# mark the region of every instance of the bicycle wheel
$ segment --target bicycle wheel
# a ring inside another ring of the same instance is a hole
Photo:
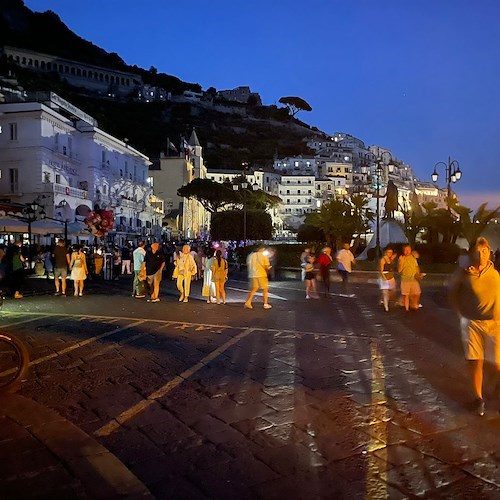
[[[0,392],[11,392],[18,389],[21,381],[26,377],[29,365],[29,354],[24,343],[12,336],[0,333]]]

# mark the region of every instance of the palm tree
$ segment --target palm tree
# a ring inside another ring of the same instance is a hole
[[[470,247],[483,232],[490,221],[500,216],[500,206],[492,210],[486,209],[487,203],[483,203],[477,210],[475,214],[471,217],[472,210],[466,207],[457,205],[455,203],[454,209],[460,216],[460,234],[466,239]]]

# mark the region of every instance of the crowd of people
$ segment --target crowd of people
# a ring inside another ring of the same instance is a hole
[[[140,241],[135,248],[128,244],[121,247],[84,247],[80,245],[67,246],[62,238],[51,248],[40,248],[28,259],[27,250],[20,242],[0,247],[0,280],[8,285],[13,298],[21,299],[25,271],[31,263],[36,274],[54,279],[55,295],[64,296],[68,293],[68,278],[74,283],[72,293],[77,297],[83,296],[85,283],[88,278],[99,280],[107,270],[107,279],[118,279],[123,275],[133,274],[132,297],[154,303],[160,302],[160,285],[163,278],[175,280],[179,294],[178,301],[184,303],[189,302],[192,281],[202,280],[202,295],[209,304],[226,304],[226,285],[230,268],[240,270],[236,246],[220,247],[216,245],[163,244]],[[484,362],[489,359],[500,374],[500,251],[492,252],[486,238],[479,238],[469,251],[463,251],[458,260],[457,270],[452,279],[451,296],[453,306],[460,318],[462,340],[466,358],[469,364],[469,374],[475,409],[480,416],[485,414],[485,405],[483,397]],[[381,293],[381,304],[387,313],[396,303],[408,311],[420,309],[421,280],[426,275],[420,271],[418,252],[406,244],[402,246],[399,256],[395,247],[387,246],[378,263],[378,282]],[[320,298],[319,281],[323,296],[330,296],[331,269],[336,269],[341,279],[343,292],[347,289],[349,278],[356,261],[349,244],[345,243],[333,257],[331,247],[324,247],[318,254],[312,248],[306,248],[300,256],[302,278],[305,282],[306,299]],[[273,268],[267,247],[261,246],[254,249],[246,259],[249,282],[249,291],[243,307],[253,309],[253,299],[258,291],[262,291],[264,309],[270,309],[268,287],[268,280]],[[398,283],[400,292],[397,298]]]

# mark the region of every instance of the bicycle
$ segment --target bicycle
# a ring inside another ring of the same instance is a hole
[[[9,334],[0,332],[0,393],[14,392],[19,388],[21,383],[26,377],[29,366],[29,354],[26,345],[19,339]],[[0,310],[2,306],[4,298],[0,291]]]

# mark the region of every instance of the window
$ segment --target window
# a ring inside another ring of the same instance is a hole
[[[65,146],[63,146],[62,151],[63,149],[62,153],[63,151],[63,155],[67,155],[67,147]]]
[[[69,156],[72,157],[72,138],[70,137],[68,137],[68,148]]]
[[[61,182],[61,178],[60,174],[56,174],[55,177],[55,182],[58,184],[62,183]]]
[[[123,177],[123,169],[120,169],[120,177]]]
[[[19,188],[18,179],[18,169],[16,168],[10,168],[9,171],[9,181],[10,193],[14,193],[18,192]]]
[[[288,188],[286,191],[286,194],[290,194],[290,190]]]
[[[10,136],[10,140],[13,141],[17,141],[18,137],[17,128],[17,123],[10,123],[9,126]]]

